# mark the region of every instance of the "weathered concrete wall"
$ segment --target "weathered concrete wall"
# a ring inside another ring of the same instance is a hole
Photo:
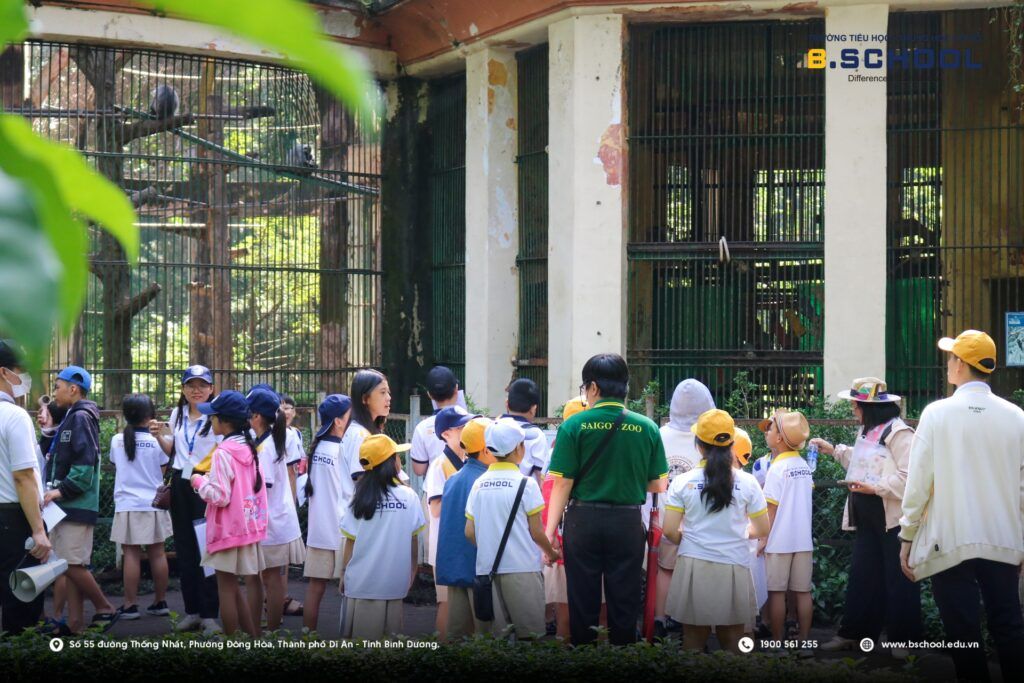
[[[508,50],[485,48],[472,52],[466,60],[466,315],[465,319],[466,389],[478,405],[498,415],[504,408],[506,387],[512,375],[511,361],[517,348],[518,316],[518,284],[515,261],[518,247],[517,171],[516,167],[517,65],[514,53]]]

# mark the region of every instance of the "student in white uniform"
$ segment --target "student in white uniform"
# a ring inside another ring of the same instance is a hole
[[[435,432],[439,441],[444,444],[441,457],[430,463],[424,482],[424,491],[428,504],[429,531],[427,535],[428,551],[428,564],[436,571],[439,521],[442,507],[442,496],[446,481],[462,468],[467,456],[461,445],[461,435],[464,427],[473,417],[459,406],[450,406],[440,410],[435,417]],[[435,580],[437,610],[435,623],[441,642],[447,638],[448,609],[448,592],[446,586],[437,584]]]
[[[807,640],[813,614],[813,605],[811,596],[813,540],[811,531],[813,475],[799,452],[809,436],[809,427],[806,419],[801,413],[776,410],[771,417],[761,422],[759,427],[765,434],[766,445],[772,450],[773,457],[763,491],[768,504],[771,532],[767,539],[762,539],[759,549],[766,554],[769,610],[773,639],[782,640],[785,630],[786,591],[794,592],[799,626],[799,639]],[[803,649],[800,656],[813,656],[813,651]]]
[[[343,510],[342,500],[351,498],[350,492],[345,498],[344,490],[351,490],[352,482],[347,463],[342,457],[341,444],[348,427],[351,415],[351,399],[343,394],[331,394],[319,404],[318,410],[321,426],[315,435],[310,447],[308,474],[305,491],[308,500],[307,547],[304,576],[309,579],[303,606],[304,627],[311,631],[317,631],[320,604],[329,581],[337,577],[340,566],[339,548],[341,535],[339,525]]]
[[[368,436],[383,433],[391,405],[391,393],[386,377],[378,371],[371,369],[357,371],[353,379],[350,393],[352,404],[351,423],[342,444],[343,455],[348,465],[352,481],[358,480],[363,473],[360,461],[360,448],[362,443]],[[347,507],[347,499],[342,509]]]
[[[112,437],[108,457],[115,468],[114,500],[115,511],[110,540],[122,545],[123,556],[124,603],[118,610],[121,619],[136,620],[141,617],[136,603],[141,567],[141,551],[145,547],[154,583],[155,601],[146,609],[146,613],[155,616],[166,616],[170,613],[166,601],[168,581],[168,564],[164,547],[165,540],[172,535],[170,512],[152,507],[156,491],[162,484],[164,471],[169,459],[156,438],[150,433],[149,425],[155,418],[155,407],[150,397],[144,394],[132,394],[125,397],[122,403],[122,411],[126,426],[125,431]]]
[[[670,403],[669,422],[659,428],[669,468],[668,478],[670,486],[675,478],[696,468],[701,458],[694,441],[691,429],[702,413],[715,408],[713,397],[707,387],[696,379],[685,379],[676,386]],[[680,625],[665,617],[666,601],[678,555],[678,545],[664,536],[659,547],[654,636],[663,638],[669,629],[674,630]],[[664,521],[666,516],[665,495],[660,495],[658,499],[660,519]],[[647,507],[653,502],[653,494],[647,494]],[[647,511],[644,517],[650,517]]]
[[[751,538],[748,542],[750,553],[750,567],[753,580],[755,598],[757,610],[761,610],[767,601],[767,576],[764,556],[758,554],[758,541]],[[735,427],[735,439],[731,449],[734,460],[733,465],[734,469],[741,469],[747,465],[752,454],[752,442],[749,435],[743,428]],[[759,488],[762,485],[758,481]]]
[[[485,440],[488,451],[498,460],[473,484],[466,506],[466,537],[477,546],[476,575],[495,574],[492,579],[494,619],[489,626],[494,634],[501,634],[510,624],[518,638],[525,639],[545,632],[545,598],[542,574],[542,551],[550,565],[561,557],[546,537],[541,515],[545,506],[540,488],[533,476],[525,476],[519,468],[525,451],[525,431],[517,420],[501,417],[485,430]],[[496,568],[494,564],[507,523],[513,514],[514,520],[506,545]]]
[[[204,365],[194,365],[185,370],[182,379],[182,394],[167,423],[150,422],[150,431],[158,440],[165,453],[171,457],[171,518],[175,541],[176,560],[180,578],[185,614],[177,624],[177,631],[193,630],[199,627],[208,635],[218,632],[219,601],[217,584],[215,576],[206,577],[200,564],[204,549],[199,548],[193,522],[206,519],[206,504],[195,492],[189,482],[193,468],[215,450],[222,439],[212,432],[210,422],[198,409],[199,404],[213,401],[215,397],[212,374]]]
[[[306,550],[302,540],[289,471],[286,420],[279,397],[272,389],[261,387],[252,389],[246,398],[251,412],[250,423],[256,436],[257,452],[267,489],[268,505],[268,521],[266,538],[261,544],[266,567],[261,573],[262,591],[258,591],[254,606],[253,621],[258,624],[263,608],[262,592],[266,593],[267,629],[275,632],[281,625],[286,589],[287,566],[304,564]]]
[[[443,452],[444,444],[436,435],[434,425],[436,414],[445,408],[458,405],[459,383],[450,369],[444,366],[436,366],[427,373],[426,384],[428,396],[438,406],[433,414],[420,421],[415,428],[411,444],[410,456],[413,472],[419,476],[424,476],[430,464]]]
[[[519,466],[524,475],[533,476],[539,485],[543,480],[543,475],[547,470],[550,460],[550,453],[547,438],[543,431],[531,422],[535,419],[541,398],[539,388],[535,382],[528,378],[520,378],[513,381],[507,389],[506,413],[500,417],[517,421],[525,432],[524,454]]]
[[[675,478],[667,494],[665,533],[679,548],[679,559],[674,570],[667,605],[667,612],[683,624],[683,648],[702,651],[713,628],[724,650],[739,653],[738,642],[743,633],[753,629],[755,600],[749,563],[749,538],[765,537],[769,531],[765,497],[753,476],[734,468],[731,446],[735,438],[735,425],[732,417],[725,411],[715,409],[703,413],[692,428],[699,451],[704,458],[693,471]]]
[[[342,585],[345,597],[341,637],[356,639],[380,639],[400,633],[402,628],[402,603],[415,577],[418,553],[417,536],[426,526],[418,495],[409,487],[401,484],[398,477],[401,467],[401,453],[409,450],[409,444],[398,445],[385,434],[368,436],[360,447],[360,461],[365,473],[359,480],[350,507],[342,521],[341,531],[348,541],[344,547]]]
[[[281,409],[286,418],[287,430],[286,450],[287,454],[286,459],[289,463],[289,473],[293,495],[296,495],[296,480],[297,476],[305,473],[305,466],[307,457],[305,451],[302,430],[292,425],[297,411],[294,399],[286,394],[281,394]]]

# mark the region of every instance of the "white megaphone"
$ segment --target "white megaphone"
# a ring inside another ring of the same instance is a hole
[[[67,561],[63,559],[57,559],[51,554],[52,559],[45,564],[14,570],[11,574],[9,580],[9,586],[14,596],[22,602],[31,602],[61,575],[65,573],[68,567]],[[31,550],[36,543],[30,538],[26,540],[25,547],[27,551]]]

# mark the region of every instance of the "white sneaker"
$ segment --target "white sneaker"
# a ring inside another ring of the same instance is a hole
[[[211,636],[222,632],[222,629],[217,620],[210,618],[200,620],[201,622],[204,636]]]
[[[198,614],[186,614],[184,618],[180,619],[177,624],[176,630],[180,632],[189,631],[199,628],[202,622]]]

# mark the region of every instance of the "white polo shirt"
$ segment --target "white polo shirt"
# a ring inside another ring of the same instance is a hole
[[[341,539],[339,525],[343,510],[341,501],[343,483],[346,478],[351,486],[351,479],[348,475],[348,469],[341,457],[341,438],[328,435],[321,438],[309,460],[308,471],[313,488],[313,495],[309,497],[307,547],[335,551],[339,550]]]
[[[437,437],[434,430],[435,416],[431,415],[419,422],[415,428],[411,443],[410,456],[411,460],[423,464],[431,463],[442,454],[446,443]]]
[[[181,470],[186,460],[194,466],[212,452],[221,441],[223,437],[215,435],[211,429],[205,435],[201,433],[205,428],[208,417],[202,414],[195,422],[190,420],[187,406],[184,410],[181,426],[176,427],[178,408],[173,410],[168,421],[173,432],[175,448],[175,456],[171,467],[176,470]]]
[[[668,489],[666,509],[680,512],[684,515],[683,524],[684,534],[677,554],[713,562],[749,566],[749,545],[747,535],[748,520],[767,514],[767,503],[759,485],[752,475],[740,470],[733,470],[733,497],[729,507],[712,514],[701,494],[705,484],[705,468],[699,467],[676,477]]]
[[[151,435],[147,429],[137,429],[135,433],[135,460],[129,460],[124,447],[124,433],[118,433],[112,437],[108,457],[115,467],[115,477],[114,492],[115,512],[153,512],[157,509],[151,506],[157,489],[163,482],[163,474],[161,468],[169,462],[169,458],[161,448],[156,438]]]
[[[305,456],[302,433],[296,428],[290,426],[287,430],[286,443],[286,460],[289,465],[298,461]]]
[[[19,502],[13,476],[14,471],[33,469],[40,498],[42,500],[43,488],[40,474],[38,454],[38,445],[35,438],[35,431],[30,416],[25,410],[13,403],[13,399],[5,393],[0,392],[0,503],[6,504]]]
[[[364,471],[360,462],[359,451],[362,443],[370,434],[369,430],[353,420],[349,425],[341,442],[342,458],[348,473],[343,488],[343,509],[347,508],[354,492],[354,475],[358,476]]]
[[[423,488],[428,502],[442,498],[445,484],[448,479],[458,471],[449,459],[447,454],[443,453],[441,457],[437,458],[431,462],[425,475]],[[429,518],[428,551],[428,564],[436,566],[437,545],[439,533],[439,517],[435,517],[428,510]]]
[[[813,551],[813,541],[811,524],[812,512],[813,476],[804,459],[795,450],[779,454],[773,460],[767,473],[763,492],[767,502],[778,506],[766,547],[767,553],[787,553]]]
[[[520,483],[525,478],[515,463],[498,462],[489,466],[488,471],[479,477],[471,488],[466,507],[466,517],[474,522],[477,548],[476,563],[476,574],[490,574]],[[534,477],[525,477],[527,483],[497,572],[501,574],[538,572],[542,570],[541,552],[530,535],[528,517],[540,514],[544,508],[544,501],[539,487]]]
[[[408,594],[413,566],[412,539],[424,529],[425,521],[419,496],[408,486],[396,485],[388,488],[388,496],[380,503],[371,519],[357,519],[350,509],[342,521],[341,533],[353,543],[352,558],[345,569],[344,588],[346,597],[361,599],[386,600],[402,599]]]
[[[259,445],[257,450],[262,474],[267,485],[268,519],[266,537],[261,545],[266,546],[283,545],[301,537],[301,533],[287,466],[295,461],[295,455],[286,451],[285,456],[278,461],[272,436],[268,436]]]

